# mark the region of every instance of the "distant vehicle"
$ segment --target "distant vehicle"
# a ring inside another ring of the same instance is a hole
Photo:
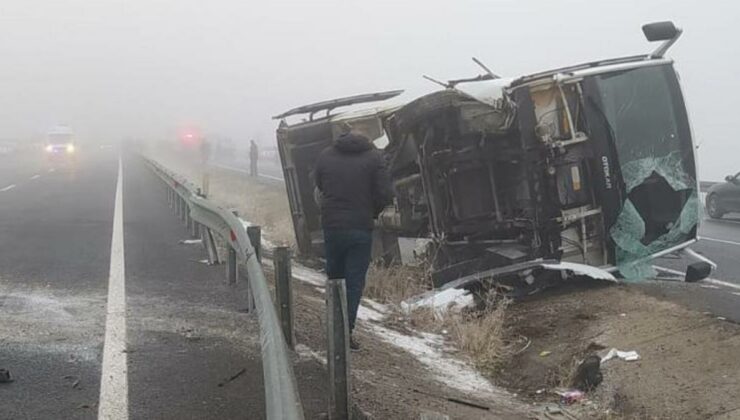
[[[709,275],[714,264],[687,248],[698,240],[699,206],[694,147],[687,112],[673,61],[663,55],[683,32],[668,21],[643,26],[647,41],[663,41],[653,53],[576,65],[510,79],[500,78],[478,61],[486,75],[438,83],[445,88],[401,106],[333,114],[335,108],[391,98],[401,92],[384,92],[326,101],[293,109],[275,117],[280,120],[277,136],[299,251],[304,254],[319,254],[323,243],[319,211],[312,197],[312,171],[317,155],[347,128],[365,135],[384,151],[396,195],[395,203],[383,211],[377,221],[382,256],[398,261],[400,238],[426,238],[431,240],[432,279],[436,286],[455,281],[458,286],[488,278],[526,294],[538,290],[567,272],[608,279],[614,271],[626,278],[644,278],[654,275],[651,259],[680,251],[699,261],[687,266],[686,281],[697,281]],[[289,125],[286,117],[308,114],[308,119]]]
[[[728,175],[725,179],[726,182],[713,185],[708,191],[706,201],[706,206],[707,214],[712,218],[717,219],[721,218],[724,214],[732,212],[740,212],[740,173],[733,175]]]
[[[17,146],[14,142],[6,141],[1,141],[0,139],[0,155],[7,155],[12,153],[16,151],[17,150]]]
[[[65,159],[70,158],[76,155],[77,148],[72,130],[66,126],[56,126],[49,130],[46,136],[45,152],[50,159]]]

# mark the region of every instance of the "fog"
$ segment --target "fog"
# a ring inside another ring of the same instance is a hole
[[[512,76],[595,59],[649,52],[656,46],[646,43],[639,27],[646,22],[671,19],[684,29],[684,34],[668,55],[676,59],[699,147],[701,179],[715,180],[740,170],[734,121],[737,108],[732,100],[740,91],[740,50],[735,29],[740,7],[733,1],[686,2],[647,0],[591,1],[485,1],[463,0],[451,1],[361,2],[347,1],[287,2],[164,0],[3,0],[0,4],[0,138],[31,139],[56,124],[67,124],[87,140],[112,141],[124,138],[173,139],[180,126],[197,126],[207,135],[229,137],[242,144],[253,138],[265,145],[273,143],[275,122],[270,116],[309,102],[378,90],[406,89],[406,100],[438,88],[420,77],[424,73],[443,79],[471,76],[481,72],[469,59],[476,55],[496,73]]]

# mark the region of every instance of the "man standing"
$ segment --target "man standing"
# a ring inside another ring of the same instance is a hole
[[[316,185],[319,195],[325,247],[327,276],[332,279],[344,278],[346,283],[350,334],[354,330],[357,313],[365,284],[365,279],[371,258],[373,220],[392,199],[390,183],[382,155],[366,137],[349,132],[339,137],[333,145],[323,151],[317,161],[314,173]],[[360,347],[352,335],[349,346],[355,351]]]
[[[250,177],[258,177],[258,169],[257,165],[259,154],[258,147],[254,140],[250,140]]]

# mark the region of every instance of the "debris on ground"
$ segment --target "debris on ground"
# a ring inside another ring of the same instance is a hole
[[[586,397],[586,393],[582,391],[577,389],[572,389],[574,390],[569,390],[559,393],[560,397],[560,403],[563,405],[571,405],[578,402],[583,401]]]
[[[246,372],[246,368],[243,368],[239,370],[239,371],[228,378],[221,382],[216,386],[221,387],[222,387],[238,378]]]
[[[622,360],[631,362],[632,361],[636,361],[640,359],[639,354],[635,351],[621,351],[613,347],[606,355],[601,358],[601,364],[616,357]]]
[[[603,376],[601,370],[601,363],[604,361],[597,355],[593,354],[586,357],[584,361],[580,363],[573,379],[573,385],[577,390],[584,391],[591,391],[597,387],[603,380]]]
[[[2,368],[0,368],[0,383],[9,383],[14,381],[11,375],[9,370]]]

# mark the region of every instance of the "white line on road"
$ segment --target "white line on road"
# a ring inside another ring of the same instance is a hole
[[[115,204],[111,245],[106,324],[101,378],[98,419],[113,420],[123,420],[128,419],[128,391],[126,337],[125,263],[124,256],[123,221],[122,184],[122,162],[119,156],[118,179],[116,189]]]
[[[35,175],[34,175],[29,179],[33,180],[37,179],[42,175],[37,174]]]
[[[3,192],[8,191],[16,187],[15,183],[5,187],[1,189],[0,188],[0,192]]]
[[[710,238],[702,236],[700,236],[699,239],[702,240],[726,244],[738,246],[740,246],[740,242],[725,240]]]
[[[721,280],[717,279],[709,278],[701,280],[704,282],[716,285],[732,288],[740,291],[740,285]],[[659,266],[652,266],[656,269],[660,271],[667,272],[667,273],[679,276],[685,276],[685,273],[680,271],[667,268]]]

